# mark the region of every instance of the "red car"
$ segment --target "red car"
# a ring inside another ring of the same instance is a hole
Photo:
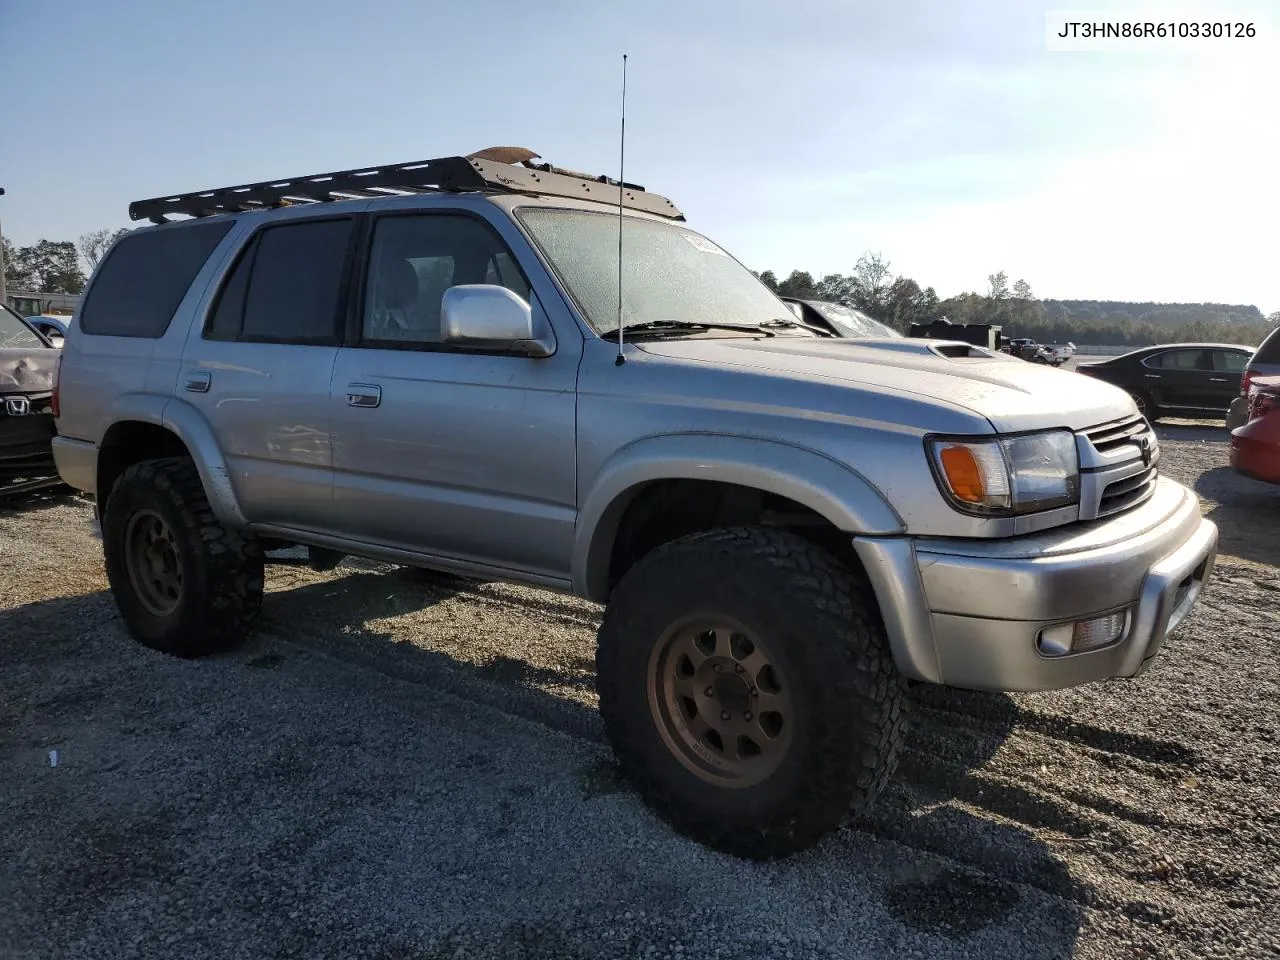
[[[1280,484],[1280,376],[1253,378],[1249,385],[1249,420],[1231,432],[1230,464],[1239,472],[1260,480]]]

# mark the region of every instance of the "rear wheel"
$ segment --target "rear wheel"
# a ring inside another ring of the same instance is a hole
[[[147,647],[182,657],[194,657],[234,647],[247,638],[263,598],[263,554],[257,543],[222,525],[213,514],[193,462],[182,457],[142,462],[127,468],[110,492],[104,512],[103,539],[108,579],[125,624],[136,639]]]
[[[742,528],[696,534],[658,548],[629,571],[615,591],[598,633],[597,668],[601,711],[609,739],[624,775],[659,814],[685,834],[718,850],[753,858],[772,858],[805,849],[872,803],[893,771],[902,734],[905,684],[895,669],[875,602],[833,557],[799,537],[783,532]]]

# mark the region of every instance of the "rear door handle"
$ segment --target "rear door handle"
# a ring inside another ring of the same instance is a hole
[[[1161,379],[1161,375],[1148,373],[1143,376],[1148,379]]]
[[[375,408],[380,406],[381,396],[381,388],[377,385],[353,383],[347,388],[346,397],[348,406],[364,408]]]
[[[184,380],[184,389],[188,392],[201,393],[205,393],[209,391],[211,384],[211,375],[207,372],[193,372],[185,375]]]
[[[1229,382],[1227,378],[1210,377],[1210,382],[1223,383]]]

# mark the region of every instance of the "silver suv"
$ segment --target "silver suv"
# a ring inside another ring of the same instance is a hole
[[[670,201],[635,186],[490,153],[233,187],[135,202],[130,216],[157,221],[118,240],[92,278],[61,356],[56,463],[68,484],[96,495],[109,579],[125,624],[142,644],[183,657],[223,650],[244,640],[262,603],[264,551],[283,544],[568,591],[606,605],[597,648],[599,707],[621,769],[653,807],[684,833],[739,856],[772,857],[803,849],[870,804],[891,774],[903,733],[907,681],[1004,691],[1042,690],[1141,674],[1194,604],[1213,564],[1218,534],[1189,490],[1160,475],[1157,438],[1123,390],[962,343],[917,339],[849,340],[809,326],[719,246],[689,228]]]

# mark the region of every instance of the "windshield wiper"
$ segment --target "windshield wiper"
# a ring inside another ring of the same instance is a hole
[[[709,321],[690,321],[670,319],[664,319],[624,325],[624,336],[636,333],[652,332],[661,333],[665,332],[696,331],[708,329],[721,329],[752,333],[762,333],[767,336],[772,337],[777,335],[774,330],[768,328],[763,324],[737,324]]]
[[[832,332],[823,328],[797,320],[775,318],[758,325],[762,328],[801,328],[827,337],[836,336]]]

